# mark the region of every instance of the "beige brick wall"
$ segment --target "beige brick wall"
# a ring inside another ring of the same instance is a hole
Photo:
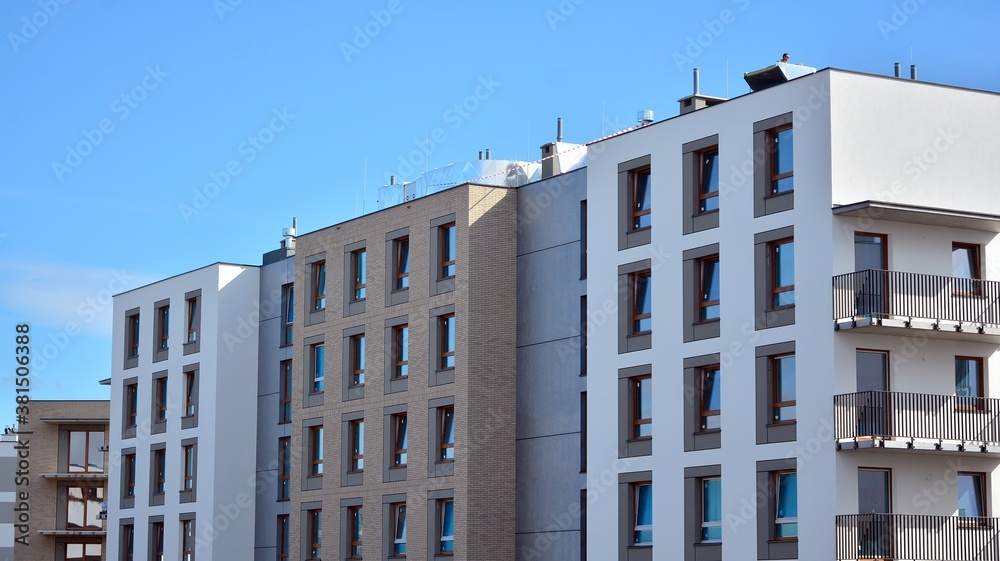
[[[464,185],[298,237],[296,252],[296,344],[294,367],[292,499],[290,522],[293,559],[299,556],[301,503],[323,501],[323,558],[341,558],[341,499],[362,497],[364,504],[364,558],[382,559],[382,496],[406,492],[408,508],[408,551],[411,558],[424,559],[427,549],[427,490],[454,489],[456,509],[456,559],[513,559],[514,547],[515,340],[516,190]],[[457,421],[455,475],[428,478],[428,400],[454,395]],[[455,383],[428,387],[430,309],[455,303],[457,324]],[[456,216],[457,260],[456,290],[430,297],[431,221],[454,212]],[[409,439],[407,481],[383,483],[383,407],[407,404]],[[410,333],[408,391],[384,395],[385,347],[384,320],[408,314]],[[386,233],[409,226],[411,271],[408,303],[385,307]],[[365,472],[361,486],[341,487],[341,414],[363,410],[365,414]],[[366,342],[366,384],[363,400],[342,401],[343,329],[365,324]],[[344,246],[366,239],[367,293],[365,314],[343,318]],[[324,416],[325,445],[323,489],[301,492],[302,420]],[[326,350],[324,405],[311,408],[302,408],[304,338],[324,334]],[[307,258],[326,251],[327,295],[324,323],[305,327]]]
[[[62,543],[73,541],[77,543],[94,541],[94,538],[81,538],[46,536],[38,534],[39,530],[52,530],[64,527],[57,519],[57,489],[61,480],[56,478],[41,478],[42,474],[66,473],[68,467],[59,463],[59,429],[93,428],[102,426],[105,434],[104,446],[108,444],[109,401],[32,401],[29,405],[28,423],[19,427],[23,431],[31,431],[32,434],[22,435],[21,442],[27,439],[30,467],[29,484],[18,486],[17,493],[29,492],[30,522],[29,547],[15,546],[15,561],[49,561],[61,559],[64,554]],[[104,486],[106,496],[106,479],[87,479],[85,484]],[[79,424],[71,420],[100,420],[95,423]],[[42,419],[67,420],[61,423],[57,421],[43,422]],[[104,466],[107,471],[107,453],[104,453]],[[98,539],[102,544],[106,541],[102,537]]]

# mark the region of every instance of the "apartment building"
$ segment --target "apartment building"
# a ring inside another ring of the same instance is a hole
[[[107,551],[108,559],[159,559],[206,560],[252,559],[254,555],[255,507],[258,495],[255,465],[257,411],[258,323],[260,300],[260,270],[254,266],[217,263],[114,296],[110,432],[111,468],[108,495],[110,537]]]
[[[16,496],[15,477],[5,477],[0,483],[0,513],[4,518],[0,525],[0,560],[7,561],[13,561],[14,557],[16,510],[15,512]],[[14,474],[17,470],[17,452],[15,448],[17,441],[16,435],[6,432],[0,436],[0,472],[7,474]]]
[[[12,541],[12,559],[19,561],[99,561],[105,560],[106,526],[105,502],[107,494],[109,401],[62,401],[32,400],[27,415],[27,422],[20,425],[18,441],[28,449],[28,477],[16,479],[16,494],[26,493],[27,498],[19,508],[27,507],[28,523],[27,546]],[[15,468],[5,472],[13,485]]]
[[[602,154],[588,163],[588,317],[587,458],[588,476],[587,555],[592,559],[839,559],[998,559],[1000,436],[997,431],[998,335],[1000,196],[995,188],[1000,98],[996,93],[827,69],[727,101],[698,95],[682,100],[682,115],[591,145]]]

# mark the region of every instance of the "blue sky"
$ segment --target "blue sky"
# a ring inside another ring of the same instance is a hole
[[[893,62],[917,63],[922,80],[1000,91],[1000,63],[996,43],[1000,3],[932,0],[832,3],[751,0],[610,2],[597,0],[513,0],[499,3],[387,1],[326,2],[5,0],[0,8],[0,66],[6,79],[0,91],[0,356],[14,357],[14,325],[30,322],[35,358],[32,393],[34,399],[103,398],[108,394],[96,381],[110,375],[110,294],[219,261],[259,264],[262,252],[276,248],[282,230],[297,215],[301,233],[339,222],[375,208],[376,191],[393,174],[410,181],[422,170],[477,157],[477,151],[490,147],[495,158],[538,159],[540,145],[554,139],[556,117],[564,117],[567,142],[585,142],[634,123],[637,110],[654,109],[658,120],[677,114],[677,99],[691,93],[691,68],[700,67],[703,93],[730,98],[748,92],[741,73],[771,64],[786,51],[806,65],[891,75]],[[13,365],[0,373],[0,398],[13,408]],[[13,417],[0,412],[0,425]],[[425,147],[427,137],[442,139]]]

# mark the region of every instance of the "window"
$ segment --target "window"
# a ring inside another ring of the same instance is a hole
[[[796,367],[795,354],[771,357],[771,370],[773,374],[773,383],[772,406],[773,423],[787,423],[796,421]]]
[[[366,299],[367,272],[366,261],[366,248],[352,251],[351,257],[352,299],[356,301]]]
[[[191,417],[195,415],[197,411],[197,370],[184,372],[185,410],[185,416]]]
[[[283,328],[282,333],[281,346],[289,346],[293,344],[294,318],[294,284],[287,284],[282,287],[282,308]]]
[[[699,306],[700,310],[699,317],[699,321],[719,320],[720,312],[720,297],[719,292],[720,274],[719,255],[714,255],[705,258],[700,261],[700,291]]]
[[[404,237],[396,240],[394,253],[395,259],[395,276],[394,285],[396,290],[405,289],[409,287],[409,273],[410,269],[409,248],[409,237]]]
[[[722,538],[721,487],[721,477],[706,477],[701,480],[701,541],[705,543],[720,542]]]
[[[366,339],[364,334],[351,336],[349,340],[350,369],[350,380],[349,385],[354,386],[362,386],[365,382],[365,345]]]
[[[132,524],[126,524],[121,526],[120,555],[122,561],[134,561],[135,540],[134,525]]]
[[[794,254],[794,243],[792,238],[775,241],[770,244],[770,259],[772,267],[771,277],[772,305],[775,309],[794,305],[795,299]]]
[[[102,510],[102,503],[104,499],[104,489],[100,487],[88,487],[73,486],[65,487],[66,515],[65,529],[70,530],[86,531],[103,530],[103,520],[98,517]]]
[[[196,445],[190,444],[182,447],[183,455],[183,468],[182,491],[189,491],[193,490],[195,486],[196,464]]]
[[[440,246],[438,278],[446,278],[455,276],[456,268],[456,234],[455,223],[453,222],[439,226],[438,237]]]
[[[64,543],[64,559],[67,561],[101,561],[103,548],[102,543]]]
[[[406,378],[408,375],[408,347],[409,329],[407,324],[392,327],[392,339],[391,358],[393,365],[393,378]]]
[[[651,199],[652,195],[651,172],[651,157],[648,155],[618,164],[619,246],[619,250],[622,250],[650,243],[651,235]]]
[[[454,554],[454,503],[452,499],[444,499],[439,502],[440,518],[439,554]]]
[[[136,487],[136,457],[135,452],[123,455],[122,466],[122,474],[123,498],[134,498]]]
[[[795,341],[790,341],[757,347],[755,352],[756,398],[756,444],[762,444],[794,441],[796,437],[796,370]]]
[[[720,299],[721,270],[720,265],[719,244],[713,244],[683,251],[682,274],[683,294],[682,325],[684,341],[688,342],[705,339],[719,337],[721,328],[719,320],[721,312]]]
[[[789,226],[754,235],[755,316],[756,330],[795,324],[795,269],[793,227]]]
[[[632,400],[633,413],[632,418],[632,440],[647,439],[652,437],[652,400],[651,377],[647,375],[631,379],[630,383],[633,395]]]
[[[396,503],[390,505],[390,510],[392,514],[392,525],[393,531],[392,556],[402,557],[406,556],[406,530],[407,526],[406,507],[406,503]]]
[[[407,465],[408,434],[407,427],[407,414],[402,413],[391,416],[393,436],[393,467],[402,467]]]
[[[775,499],[775,529],[774,538],[778,541],[797,537],[798,533],[797,526],[797,474],[794,470],[775,473],[775,488],[776,492]]]
[[[152,561],[164,561],[164,526],[163,522],[152,522],[150,526],[149,540],[151,556]]]
[[[200,297],[195,297],[186,299],[187,314],[186,329],[186,341],[189,343],[194,343],[198,341],[198,333],[200,325],[200,312],[199,305]]]
[[[165,375],[154,380],[154,421],[159,422],[165,422],[167,418],[168,405],[167,404],[167,378]]]
[[[325,349],[324,344],[315,344],[311,346],[312,384],[312,393],[324,392]]]
[[[700,139],[682,144],[682,166],[683,188],[682,224],[683,235],[718,227],[719,223],[719,135],[713,135]]]
[[[181,561],[194,561],[195,531],[195,525],[194,520],[181,520]]]
[[[279,423],[290,423],[292,419],[292,382],[293,378],[292,369],[292,360],[285,360],[280,362],[279,366],[280,376],[280,400]]]
[[[438,369],[441,370],[455,367],[455,338],[456,332],[455,317],[454,313],[439,316],[438,321],[439,339],[438,337],[439,349],[439,356]]]
[[[981,518],[987,516],[986,485],[987,474],[979,473],[959,472],[957,484],[958,500],[958,516],[965,518]]]
[[[322,553],[322,524],[321,517],[322,513],[321,509],[317,509],[307,511],[306,522],[306,530],[308,538],[308,556],[307,561],[321,561]]]
[[[124,385],[124,398],[123,400],[125,408],[124,415],[125,427],[133,430],[132,436],[134,436],[134,430],[137,425],[138,397],[138,383]]]
[[[721,383],[719,365],[713,365],[702,368],[699,376],[700,386],[700,431],[720,430],[721,426],[720,414],[721,402]]]
[[[326,261],[319,261],[312,264],[312,302],[312,310],[317,311],[325,310],[326,286]]]
[[[632,289],[631,310],[632,316],[631,335],[639,335],[651,332],[651,294],[652,288],[650,280],[651,278],[650,271],[647,270],[631,275],[630,281],[630,285]]]
[[[956,408],[963,409],[983,409],[985,405],[984,400],[984,384],[983,359],[978,357],[971,357],[955,356],[955,384]]]
[[[651,347],[652,309],[651,259],[620,265],[618,271],[619,353],[623,353],[647,349]]]
[[[789,113],[753,123],[753,151],[752,158],[754,173],[754,216],[757,217],[789,210],[794,207],[793,146],[793,113]]]
[[[153,450],[152,458],[153,478],[153,494],[165,494],[166,468],[166,453],[165,449]]]
[[[633,522],[632,545],[637,546],[652,546],[653,542],[652,535],[653,526],[652,517],[652,482],[641,482],[633,485],[633,514],[632,518]]]
[[[277,515],[277,557],[278,561],[286,560],[290,558],[291,539],[290,532],[290,518],[288,514]]]
[[[160,351],[168,349],[169,323],[169,305],[162,305],[156,309],[156,325],[157,343],[156,350]]]
[[[979,295],[981,291],[981,283],[973,281],[981,279],[981,275],[979,259],[980,249],[978,245],[961,243],[952,243],[952,275],[955,279],[952,291],[957,294],[970,295]]]
[[[278,500],[283,501],[290,500],[291,486],[291,462],[292,458],[291,441],[291,437],[283,437],[278,439],[279,469],[279,477]],[[318,447],[321,451],[322,446]]]
[[[310,468],[309,476],[321,476],[323,472],[324,429],[322,425],[309,427],[308,432],[308,449]]]
[[[105,442],[105,433],[101,431],[69,431],[68,473],[104,473],[104,453],[101,449]]]
[[[453,461],[455,456],[454,453],[455,435],[454,416],[454,406],[449,406],[439,408],[440,448],[438,457],[439,461]]]
[[[138,308],[126,312],[125,321],[125,360],[124,369],[136,367],[138,364],[140,331],[140,317]]]
[[[719,174],[718,147],[699,153],[699,178],[698,183],[699,205],[698,212],[703,213],[718,210],[719,206]]]
[[[355,473],[364,471],[364,419],[349,421],[349,427],[350,451],[351,455],[350,460],[350,471]]]
[[[347,519],[349,542],[347,559],[362,559],[363,512],[361,506],[348,507]]]
[[[684,426],[683,435],[685,451],[692,451],[721,448],[721,389],[720,352],[711,354],[685,358],[683,378],[684,386]]]

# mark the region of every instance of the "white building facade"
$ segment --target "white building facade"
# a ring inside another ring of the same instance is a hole
[[[996,189],[1000,99],[997,94],[826,69],[788,83],[704,108],[596,144],[588,168],[588,449],[587,555],[592,559],[1000,559],[996,470],[1000,464],[999,403],[995,400],[998,336],[1000,195]]]

